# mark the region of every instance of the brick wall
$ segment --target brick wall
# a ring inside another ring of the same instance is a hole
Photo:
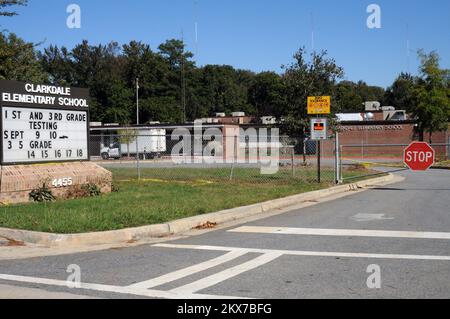
[[[77,162],[75,163],[42,164],[26,165],[2,166],[0,178],[0,204],[12,204],[29,202],[29,194],[32,190],[40,187],[45,183],[57,198],[63,198],[77,187],[88,184],[95,184],[100,187],[102,193],[111,193],[112,173],[105,169],[91,162]],[[73,182],[73,186],[63,187],[54,187],[51,182],[55,179],[60,179],[63,178],[72,178]]]
[[[419,139],[414,129],[414,123],[404,122],[389,122],[385,123],[377,122],[372,123],[364,122],[362,123],[345,123],[340,126],[340,145],[366,145],[366,147],[350,148],[344,148],[344,152],[350,155],[378,156],[383,155],[387,157],[402,157],[404,146],[371,147],[367,145],[380,144],[409,144],[414,141]],[[440,144],[448,143],[449,132],[438,132],[433,134],[432,139],[433,143]],[[447,156],[447,148],[444,146],[435,146],[437,157],[444,158]],[[429,134],[425,134],[425,141],[429,141]]]

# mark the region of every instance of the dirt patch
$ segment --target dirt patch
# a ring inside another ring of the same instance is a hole
[[[346,169],[349,171],[358,172],[358,171],[362,171],[366,170],[366,166],[364,164],[358,163],[353,163],[355,164],[351,164],[347,166],[346,165]]]
[[[218,223],[210,222],[209,221],[205,223],[195,227],[193,228],[199,230],[207,229],[211,229],[216,227]]]
[[[24,242],[15,240],[10,238],[4,237],[0,237],[0,246],[7,247],[21,246],[25,246],[25,244]]]

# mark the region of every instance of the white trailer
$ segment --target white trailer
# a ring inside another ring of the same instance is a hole
[[[141,129],[130,131],[130,135],[128,135],[123,131],[118,142],[115,142],[107,146],[101,148],[101,155],[102,159],[106,160],[111,158],[116,159],[124,157],[136,157],[138,156],[143,159],[153,159],[159,157],[166,152],[166,129]]]

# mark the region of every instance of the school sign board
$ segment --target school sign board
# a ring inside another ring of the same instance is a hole
[[[326,115],[331,113],[331,97],[329,96],[311,96],[307,98],[307,111],[308,115]]]
[[[2,133],[1,146],[1,165],[10,165],[53,162],[88,161],[89,157],[88,139],[89,133],[89,93],[87,89],[41,85],[12,81],[0,81],[1,129]]]
[[[0,80],[0,129],[1,133],[0,146],[0,159],[1,163],[0,176],[0,205],[30,202],[30,193],[34,190],[40,188],[45,183],[55,197],[59,199],[69,199],[79,192],[80,187],[91,184],[97,185],[103,194],[111,191],[112,173],[90,161],[88,144],[89,140],[89,93],[88,89],[55,86]]]

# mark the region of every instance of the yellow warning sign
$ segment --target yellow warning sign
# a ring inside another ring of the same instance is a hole
[[[330,114],[331,112],[331,97],[329,96],[314,96],[312,97],[308,97],[307,105],[308,109],[308,114],[311,115],[326,114]]]

